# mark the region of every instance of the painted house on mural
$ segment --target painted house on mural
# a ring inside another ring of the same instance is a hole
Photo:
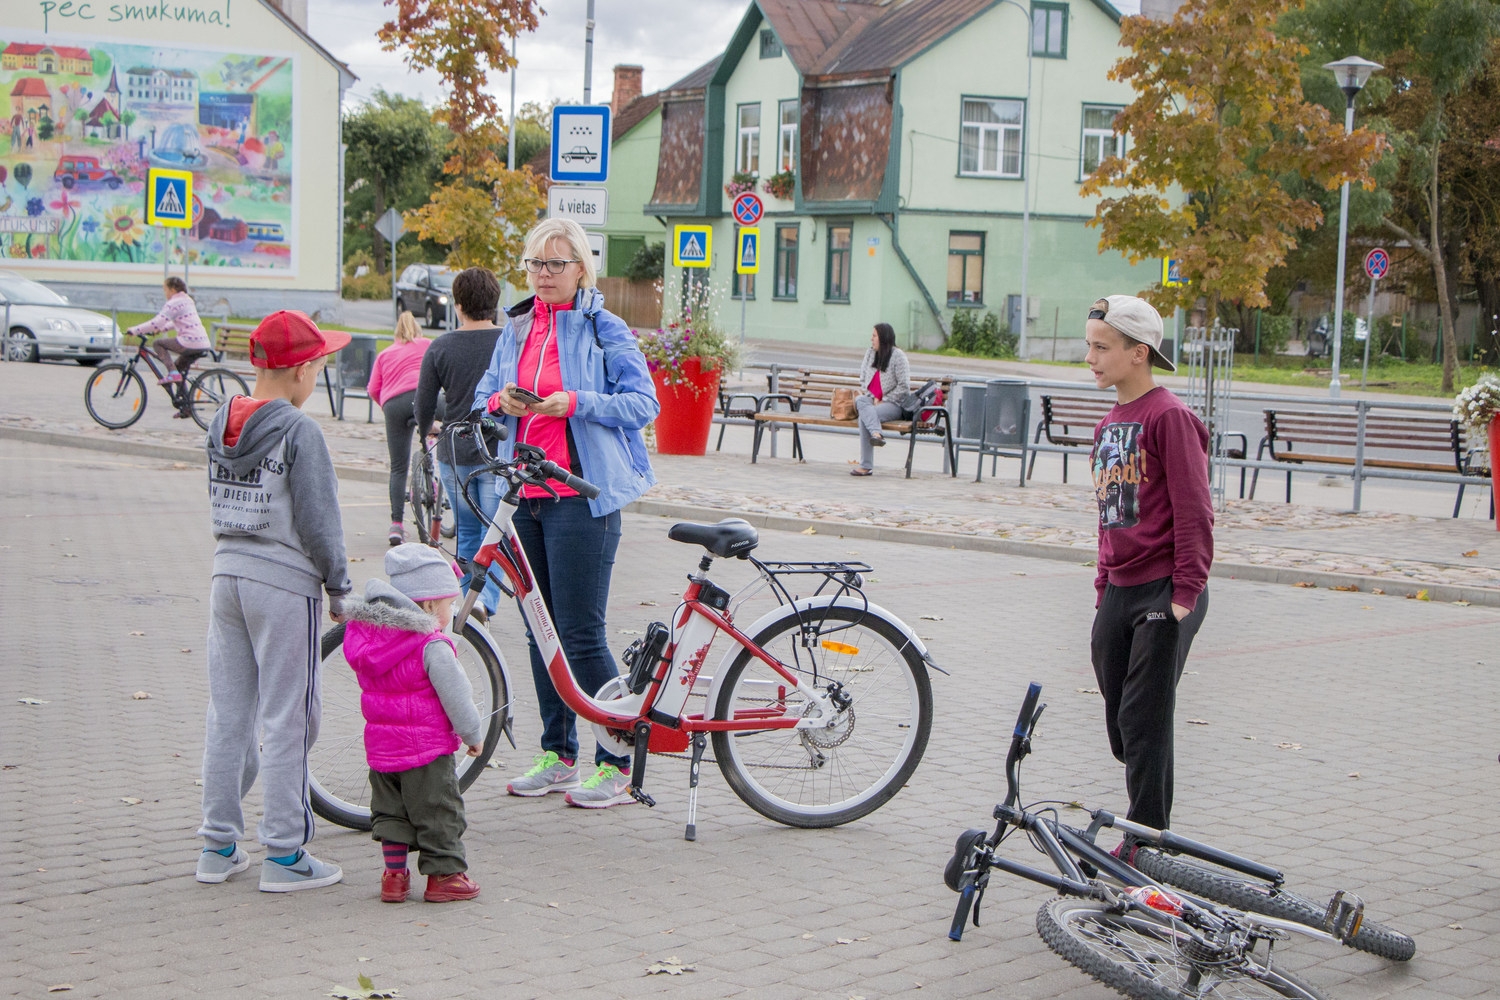
[[[339,307],[342,213],[341,99],[354,76],[306,34],[306,0],[180,0],[166,5],[11,4],[0,8],[0,93],[9,98],[0,134],[0,268],[15,269],[86,306],[146,309],[160,304],[163,271],[187,276],[200,308],[253,316],[285,306],[336,317]],[[156,168],[192,173],[191,226],[177,231],[146,225],[147,176]]]
[[[682,301],[685,282],[705,282],[726,326],[738,326],[743,283],[749,337],[863,345],[876,321],[890,322],[906,345],[937,345],[957,309],[993,311],[1012,329],[1020,327],[1023,191],[1030,192],[1030,355],[1081,356],[1082,317],[1099,294],[1139,291],[1155,281],[1155,269],[1098,249],[1098,232],[1086,227],[1095,204],[1078,196],[1082,180],[1127,139],[1113,133],[1113,116],[1133,98],[1129,86],[1106,79],[1119,55],[1119,13],[1103,0],[1032,0],[1029,14],[999,0],[755,0],[721,56],[661,93],[655,183],[644,213],[669,225],[712,225],[714,253],[709,270],[667,267],[666,311]],[[754,189],[765,201],[760,274],[736,279],[733,263],[736,224],[728,212],[736,192]],[[617,172],[610,185],[631,183],[626,172]]]

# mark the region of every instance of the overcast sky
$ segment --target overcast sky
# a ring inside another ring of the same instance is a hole
[[[612,88],[612,67],[618,63],[644,66],[643,90],[648,93],[673,83],[721,51],[748,7],[748,0],[596,0],[593,70],[593,101],[608,101]],[[382,52],[375,33],[387,18],[389,9],[376,0],[309,0],[309,31],[316,40],[350,67],[359,78],[350,96],[356,103],[379,87],[434,104],[442,97],[436,76],[409,72],[398,54]],[[578,100],[582,99],[586,0],[543,0],[544,15],[537,31],[518,40],[519,69],[516,76],[518,106],[529,101]],[[509,78],[491,74],[491,87],[508,111]],[[1120,10],[1137,11],[1140,0],[1120,0]]]

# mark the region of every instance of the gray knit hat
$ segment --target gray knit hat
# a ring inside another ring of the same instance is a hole
[[[393,587],[407,597],[416,602],[458,597],[459,593],[458,577],[453,566],[439,550],[419,543],[405,543],[388,549],[385,558],[385,569]]]

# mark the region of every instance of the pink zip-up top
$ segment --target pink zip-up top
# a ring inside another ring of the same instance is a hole
[[[573,302],[551,305],[537,298],[534,302],[533,324],[519,351],[516,385],[529,389],[545,399],[551,394],[565,389],[560,371],[556,313],[572,309]],[[569,391],[570,403],[566,417],[553,417],[530,413],[520,419],[517,440],[543,448],[548,459],[565,469],[571,468],[571,455],[567,441],[567,420],[577,409],[576,393]],[[524,498],[548,497],[547,492],[539,487],[527,486],[521,491]],[[552,483],[560,496],[577,496],[577,492],[559,483]]]
[[[441,632],[421,633],[354,620],[347,623],[344,641],[344,656],[358,677],[362,691],[361,707],[365,722],[365,746],[369,768],[386,774],[422,767],[440,757],[457,751],[462,744],[424,667],[424,649],[429,642],[445,642],[457,652],[451,639]]]
[[[149,320],[130,329],[134,333],[152,333],[174,329],[176,338],[183,348],[194,350],[209,350],[210,342],[196,309],[193,299],[186,292],[177,292],[169,298],[157,315]]]
[[[432,342],[426,338],[419,338],[413,341],[394,344],[380,353],[375,360],[367,386],[368,392],[378,405],[384,407],[387,401],[407,392],[415,390],[419,380],[422,358]]]

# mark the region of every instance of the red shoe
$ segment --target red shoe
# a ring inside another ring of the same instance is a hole
[[[461,872],[447,875],[428,876],[424,897],[427,902],[440,902],[470,900],[476,897],[480,892],[480,887],[470,879],[466,873]]]
[[[411,875],[409,869],[403,869],[397,870],[387,869],[382,872],[381,889],[381,901],[388,903],[399,903],[407,900],[409,893]]]

